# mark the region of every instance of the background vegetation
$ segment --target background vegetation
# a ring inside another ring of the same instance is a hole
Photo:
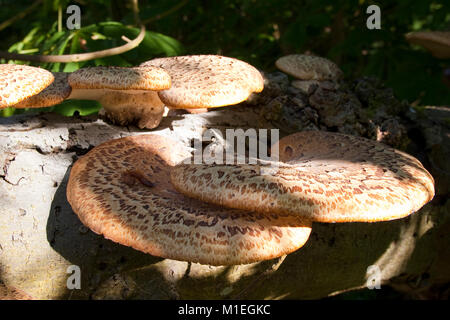
[[[448,60],[439,60],[420,47],[409,45],[404,38],[405,33],[418,30],[450,30],[450,11],[447,0],[402,0],[394,1],[338,0],[236,0],[215,1],[200,0],[139,0],[139,17],[148,29],[145,39],[139,47],[120,55],[84,62],[39,64],[48,70],[69,72],[85,66],[98,65],[132,66],[155,57],[188,54],[220,54],[242,59],[266,71],[275,71],[274,61],[284,54],[309,52],[329,58],[338,63],[348,78],[366,75],[378,76],[393,89],[398,98],[420,105],[431,104],[435,105],[450,104],[450,93],[443,83],[443,70],[450,65]],[[58,54],[81,53],[104,49],[124,44],[123,35],[132,40],[139,32],[132,6],[132,1],[106,0],[81,0],[77,1],[55,0],[24,1],[19,0],[0,0],[0,50],[28,54]],[[99,107],[95,102],[67,102],[49,109],[71,116],[78,109],[83,115],[97,111]],[[64,11],[69,4],[79,4],[82,12],[81,29],[71,31],[66,29],[65,22],[68,16]],[[366,25],[366,9],[371,3],[381,6],[381,30],[367,30]],[[4,116],[17,112],[10,108],[2,111]]]

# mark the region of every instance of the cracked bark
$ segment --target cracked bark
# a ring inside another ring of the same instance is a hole
[[[71,163],[94,146],[111,139],[149,132],[132,127],[122,128],[110,125],[94,117],[67,118],[54,114],[22,115],[0,120],[0,225],[0,278],[6,285],[20,289],[37,299],[102,299],[106,298],[123,299],[212,299],[256,299],[267,298],[314,299],[365,286],[369,277],[368,266],[375,265],[380,268],[382,285],[392,285],[419,297],[434,295],[448,295],[447,287],[450,279],[450,258],[448,248],[450,241],[449,201],[438,198],[410,217],[390,222],[372,223],[314,224],[310,239],[303,248],[285,257],[248,265],[221,267],[215,267],[154,257],[111,242],[85,228],[72,211],[65,197],[65,190]],[[164,118],[160,126],[151,132],[169,136],[188,145],[208,128],[217,128],[223,131],[227,128],[251,128],[258,122],[258,128],[272,128],[271,124],[260,119],[256,107],[217,109],[203,114],[175,114]],[[70,275],[66,271],[71,264],[81,268],[81,290],[68,290],[65,283]],[[20,241],[12,241],[11,237],[21,233]]]

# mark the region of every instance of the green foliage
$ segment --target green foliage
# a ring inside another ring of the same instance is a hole
[[[121,55],[86,62],[62,64],[41,64],[49,70],[70,72],[82,67],[93,65],[131,66],[158,56],[170,56],[184,54],[219,54],[240,58],[266,71],[275,71],[274,61],[284,54],[309,52],[330,58],[342,68],[348,78],[365,75],[377,76],[393,89],[398,98],[421,104],[448,104],[450,100],[449,91],[442,82],[442,70],[449,67],[449,60],[438,60],[421,47],[408,44],[403,37],[405,33],[418,30],[448,30],[450,26],[450,13],[447,0],[401,0],[397,1],[339,0],[228,0],[222,1],[186,0],[139,0],[141,20],[148,26],[146,37],[139,47]],[[82,26],[80,30],[69,31],[63,26],[62,31],[58,33],[58,9],[62,8],[64,22],[67,17],[64,8],[73,2],[66,0],[44,0],[40,8],[1,32],[3,50],[22,53],[59,54],[79,53],[106,49],[124,44],[122,36],[133,39],[140,30],[136,27],[130,1],[104,0],[81,1]],[[6,20],[26,9],[31,2],[22,0],[1,0],[0,21]],[[367,30],[366,25],[366,9],[372,3],[381,7],[381,30]]]

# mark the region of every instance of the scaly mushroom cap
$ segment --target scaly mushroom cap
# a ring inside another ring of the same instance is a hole
[[[53,72],[54,78],[54,82],[38,94],[20,102],[12,107],[17,108],[37,108],[53,106],[62,102],[69,96],[72,90],[68,82],[68,77],[69,73],[59,72]]]
[[[258,70],[249,64],[237,59],[215,55],[192,55],[190,56],[180,56],[154,59],[141,64],[141,66],[156,66],[165,69],[170,75],[172,79],[172,87],[168,90],[161,91],[158,93],[161,99],[169,108],[193,109],[202,108],[211,108],[237,104],[247,99],[251,93],[257,93],[262,91],[264,84],[262,76]]]
[[[276,67],[283,72],[301,80],[338,80],[343,74],[342,72],[336,64],[325,58],[316,56],[300,54],[292,54],[279,58],[275,63]]]
[[[421,45],[431,52],[434,57],[442,59],[446,59],[450,58],[450,32],[438,31],[430,31],[428,32],[413,32],[406,34],[407,41],[413,44]]]
[[[44,69],[24,65],[4,64],[0,64],[0,109],[10,107],[26,99],[39,93],[51,84],[54,80],[52,73]]]
[[[198,199],[232,208],[249,209],[263,213],[288,213],[321,222],[370,222],[395,219],[406,216],[418,210],[434,197],[434,180],[417,159],[407,154],[368,139],[335,133],[315,131],[306,131],[287,136],[271,147],[280,150],[280,166],[271,172],[261,165],[179,165],[171,171],[171,181],[178,191]]]
[[[69,99],[98,100],[102,105],[108,118],[114,123],[124,125],[135,123],[141,128],[152,129],[159,125],[163,114],[163,104],[159,98],[155,91],[167,89],[171,87],[171,80],[169,74],[161,68],[150,66],[146,67],[135,67],[131,68],[117,67],[96,67],[80,69],[70,74],[68,80],[73,89]]]
[[[95,232],[119,243],[156,256],[213,265],[224,265],[243,264],[277,257],[291,252],[301,247],[310,235],[310,222],[291,215],[262,215],[255,213],[217,207],[187,197],[177,192],[170,183],[170,172],[175,164],[190,156],[184,147],[171,139],[151,134],[147,134],[112,140],[96,147],[76,162],[71,171],[67,188],[67,198],[73,209],[83,223]]]
[[[135,67],[131,68],[121,67],[101,67],[95,67],[83,68],[71,73],[68,79],[70,86],[74,89],[100,89],[123,90],[131,91],[136,90],[164,90],[170,88],[171,84],[171,80],[169,74],[160,68],[150,66],[148,67]]]
[[[136,123],[139,128],[153,129],[159,125],[162,119],[164,111],[164,105],[159,98],[156,91],[151,91],[135,94],[130,94],[125,92],[115,91],[111,91],[101,96],[98,100],[105,110],[106,116],[114,123],[120,125],[127,125],[131,123]]]

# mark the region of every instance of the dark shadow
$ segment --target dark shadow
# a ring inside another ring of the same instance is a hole
[[[102,236],[94,233],[84,226],[73,212],[66,198],[66,191],[67,181],[70,171],[69,167],[62,182],[59,186],[55,194],[51,205],[51,209],[47,223],[47,238],[51,247],[72,264],[79,266],[81,270],[82,290],[67,291],[65,296],[59,297],[64,300],[70,296],[73,300],[77,298],[84,299],[89,298],[88,293],[93,291],[100,282],[118,272],[143,266],[153,264],[161,259],[121,245],[106,239]]]

